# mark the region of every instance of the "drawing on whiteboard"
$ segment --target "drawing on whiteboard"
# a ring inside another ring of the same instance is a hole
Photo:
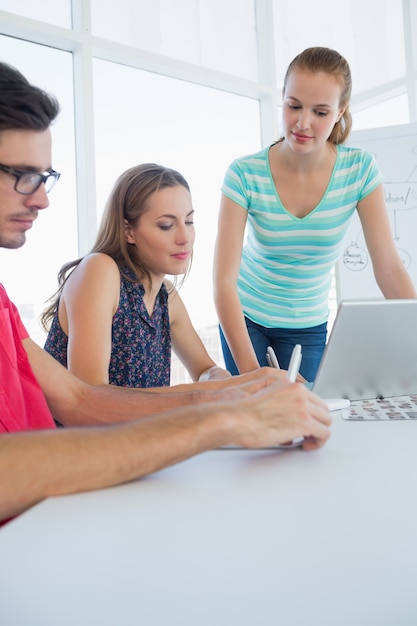
[[[349,143],[353,146],[361,147],[374,155],[383,175],[383,184],[387,209],[394,243],[402,261],[416,287],[417,287],[417,241],[415,233],[417,232],[417,124],[406,124],[404,125],[371,129],[353,132]],[[358,213],[354,211],[335,271],[337,297],[338,303],[342,300],[378,298],[384,297],[374,276],[371,258],[367,247]]]
[[[417,164],[404,182],[384,182],[385,199],[387,208],[392,217],[393,238],[396,244],[397,250],[405,267],[409,268],[412,262],[412,258],[411,253],[399,246],[400,238],[400,222],[404,211],[417,211]],[[343,252],[341,260],[346,269],[352,271],[362,271],[367,267],[369,258],[367,250],[359,244],[360,239],[362,235],[362,230],[359,225],[357,233]],[[417,156],[417,146],[413,146],[411,152]]]
[[[352,271],[361,271],[367,267],[368,261],[368,254],[366,250],[358,245],[357,241],[361,233],[359,230],[358,236],[354,242],[353,240],[343,253],[342,260],[346,268]]]

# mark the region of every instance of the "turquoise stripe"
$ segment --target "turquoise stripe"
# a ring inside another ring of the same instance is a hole
[[[330,272],[340,255],[350,220],[359,201],[373,191],[382,181],[382,175],[372,155],[361,149],[338,145],[336,162],[328,188],[318,206],[306,218],[300,219],[287,212],[279,201],[270,172],[267,158],[269,147],[256,154],[243,157],[234,161],[227,171],[222,189],[224,194],[248,211],[247,239],[243,251],[238,283],[239,294],[245,314],[257,323],[270,327],[300,327],[321,324],[328,318],[328,296],[331,280]]]

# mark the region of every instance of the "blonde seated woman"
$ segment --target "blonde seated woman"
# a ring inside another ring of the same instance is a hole
[[[119,386],[151,388],[170,386],[171,347],[183,363],[193,381],[211,380],[229,377],[229,372],[214,363],[192,325],[184,304],[174,285],[165,278],[167,274],[173,276],[184,275],[189,271],[195,237],[192,202],[188,184],[179,172],[150,162],[133,167],[123,173],[116,182],[108,201],[94,246],[88,255],[63,266],[58,274],[59,288],[42,318],[45,329],[50,327],[44,348],[75,375],[91,384],[111,384]]]

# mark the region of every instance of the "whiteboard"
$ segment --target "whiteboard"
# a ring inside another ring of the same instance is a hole
[[[417,123],[352,132],[348,145],[363,148],[374,154],[384,178],[385,198],[395,244],[402,260],[417,288]],[[360,221],[355,211],[340,257],[336,266],[336,288],[338,300],[382,298],[383,296],[375,281],[370,257],[365,243]]]

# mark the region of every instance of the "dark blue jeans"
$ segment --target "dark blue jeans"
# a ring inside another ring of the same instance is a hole
[[[298,343],[302,345],[302,360],[299,373],[309,382],[313,382],[317,372],[326,342],[327,334],[327,323],[304,329],[266,328],[255,323],[247,318],[245,318],[247,329],[259,362],[260,366],[267,366],[266,353],[268,346],[272,347],[276,355],[281,368],[287,370],[294,345]],[[222,348],[226,369],[234,375],[239,373],[223,333],[221,327],[219,327]]]

